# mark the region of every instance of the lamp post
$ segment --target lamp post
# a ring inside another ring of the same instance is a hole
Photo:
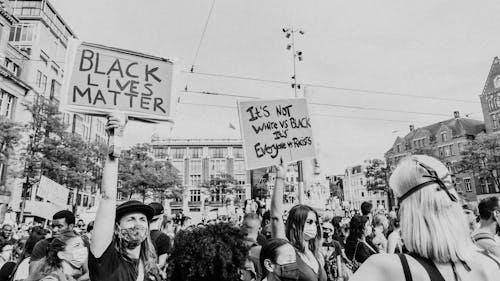
[[[301,85],[297,83],[296,66],[296,61],[303,61],[303,51],[297,51],[295,47],[295,34],[297,33],[301,35],[305,35],[305,32],[301,30],[296,29],[292,28],[282,28],[283,33],[285,33],[285,37],[290,40],[285,48],[292,51],[293,67],[293,71],[292,82],[291,86],[294,90],[295,99],[299,96],[297,90],[301,89]],[[304,187],[303,176],[303,168],[302,161],[297,161],[298,179],[298,196],[299,204],[303,204],[303,191]]]

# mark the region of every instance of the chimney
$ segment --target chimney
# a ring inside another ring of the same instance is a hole
[[[409,125],[410,132],[414,130],[414,125]]]
[[[454,114],[454,118],[456,119],[460,118],[460,116],[459,111],[454,111],[453,114]]]

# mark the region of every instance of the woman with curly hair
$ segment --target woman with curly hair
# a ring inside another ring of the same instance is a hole
[[[71,281],[82,275],[82,267],[87,260],[88,254],[88,250],[85,246],[83,241],[80,236],[71,231],[67,231],[60,234],[53,239],[48,248],[47,255],[35,265],[35,269],[25,281]]]
[[[372,255],[378,252],[370,246],[366,240],[366,237],[372,233],[372,230],[369,219],[367,216],[356,215],[351,218],[350,225],[350,233],[346,240],[346,245],[345,252],[348,259],[352,261],[357,261],[358,263],[362,263]]]
[[[500,270],[500,261],[476,248],[472,241],[466,218],[462,210],[458,195],[454,187],[447,167],[437,159],[424,155],[413,155],[401,160],[391,176],[390,181],[390,186],[398,197],[400,208],[401,235],[409,254],[379,254],[371,256],[359,269],[349,281],[368,280],[376,281],[389,280],[425,281],[430,280],[456,281],[475,280],[490,281],[499,280]]]
[[[296,205],[290,209],[285,225],[283,218],[283,202],[284,182],[286,175],[286,169],[282,164],[277,167],[276,183],[273,192],[271,203],[271,215],[272,237],[275,238],[287,239],[294,248],[297,255],[297,263],[299,270],[298,281],[325,281],[327,278],[324,268],[324,257],[320,254],[321,248],[320,242],[322,238],[321,227],[319,223],[319,217],[316,211],[311,207],[307,205]]]
[[[211,280],[226,281],[245,280],[244,275],[246,273],[244,269],[248,253],[248,247],[246,246],[244,233],[239,229],[227,223],[221,223],[195,229],[182,231],[176,235],[172,252],[168,262],[169,265],[168,270],[169,279],[177,281],[213,281]]]

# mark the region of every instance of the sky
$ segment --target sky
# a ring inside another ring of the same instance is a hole
[[[380,1],[368,0],[314,0],[310,1],[220,0],[151,0],[143,1],[121,0],[51,0],[54,6],[80,40],[142,52],[175,60],[180,73],[175,79],[178,88],[173,90],[181,99],[176,108],[175,125],[162,124],[150,125],[130,121],[125,133],[128,144],[149,142],[153,133],[169,138],[240,138],[236,101],[249,99],[184,92],[185,85],[192,91],[205,91],[269,99],[294,98],[294,92],[289,84],[265,82],[188,73],[193,64],[195,72],[257,78],[266,80],[289,81],[293,73],[292,52],[285,49],[288,41],[281,29],[289,27],[304,31],[304,35],[296,34],[295,43],[297,50],[303,51],[303,61],[297,63],[296,74],[299,83],[310,85],[301,89],[299,95],[306,95],[310,103],[330,104],[330,106],[310,104],[309,108],[322,171],[328,174],[343,174],[345,168],[372,158],[382,158],[397,136],[405,136],[411,123],[418,127],[451,118],[457,109],[463,117],[468,113],[470,118],[483,120],[479,98],[494,57],[500,55],[500,41],[498,19],[500,2],[492,0],[478,2],[463,0]],[[358,107],[383,109],[383,111],[362,110]],[[207,19],[213,3],[213,9],[207,24]],[[237,129],[229,128],[232,123]],[[206,31],[201,39],[206,24]]]

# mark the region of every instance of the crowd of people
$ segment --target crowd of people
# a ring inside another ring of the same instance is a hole
[[[370,202],[363,202],[360,212],[345,217],[321,215],[313,207],[297,204],[285,213],[283,202],[286,168],[283,164],[278,166],[269,210],[253,201],[245,207],[245,215],[240,219],[219,218],[193,225],[188,217],[181,214],[167,216],[162,204],[155,202],[148,204],[133,200],[117,205],[116,199],[118,167],[118,158],[110,154],[104,167],[102,193],[95,221],[86,224],[66,209],[55,213],[49,226],[32,225],[28,228],[4,224],[0,233],[0,281],[56,281],[91,280],[96,281],[177,280],[181,281],[216,280],[227,281],[245,280],[252,281],[299,280],[303,281],[374,280],[434,281],[497,280],[500,275],[500,205],[497,197],[484,198],[475,209],[463,204],[453,186],[446,166],[430,156],[415,155],[402,159],[390,177],[390,186],[398,197],[399,211],[387,213],[376,210]],[[117,118],[109,118],[108,130],[123,126]]]

